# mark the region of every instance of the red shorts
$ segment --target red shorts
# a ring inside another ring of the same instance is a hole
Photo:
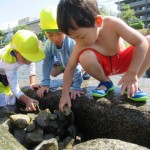
[[[127,71],[131,61],[133,52],[134,50],[134,46],[131,46],[129,47],[123,51],[120,52],[114,56],[106,56],[102,55],[95,50],[91,48],[89,48],[82,50],[79,54],[78,58],[78,62],[79,62],[79,58],[82,53],[87,50],[90,50],[94,52],[105,73],[105,75],[110,76],[110,75],[114,75],[123,73]]]

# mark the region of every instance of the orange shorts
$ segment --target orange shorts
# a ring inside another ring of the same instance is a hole
[[[134,46],[131,46],[129,47],[123,51],[120,52],[114,56],[106,56],[102,55],[95,50],[91,48],[89,48],[82,50],[79,54],[78,58],[78,62],[79,62],[79,58],[82,53],[87,50],[90,50],[94,52],[97,57],[97,58],[103,69],[106,75],[109,76],[123,73],[127,71],[131,61],[133,52],[134,50]]]

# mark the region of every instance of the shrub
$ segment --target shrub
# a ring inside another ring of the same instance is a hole
[[[147,26],[147,28],[150,28],[150,22]]]
[[[144,29],[144,23],[140,22],[136,23],[130,24],[131,27],[135,29]]]

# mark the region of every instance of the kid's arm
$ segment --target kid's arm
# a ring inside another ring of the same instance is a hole
[[[78,63],[77,60],[77,53],[75,47],[72,53],[68,63],[65,69],[65,70],[63,78],[63,83],[62,96],[59,103],[59,107],[62,112],[63,112],[63,109],[64,105],[68,105],[69,108],[71,108],[71,102],[69,94],[71,85],[72,83],[75,70]]]
[[[117,34],[124,39],[129,43],[134,46],[134,50],[131,62],[127,72],[126,73],[119,82],[118,85],[121,85],[122,83],[122,92],[123,94],[126,88],[128,92],[128,98],[130,93],[134,94],[134,92],[138,90],[137,85],[138,78],[139,78],[141,74],[139,74],[139,69],[141,73],[141,67],[145,59],[147,51],[148,51],[148,46],[149,48],[148,42],[144,36],[134,29],[129,26],[121,20],[119,19],[114,19],[114,21],[112,27]],[[146,68],[142,67],[143,71]]]
[[[24,94],[20,96],[19,99],[21,102],[25,103],[26,106],[26,110],[29,111],[36,111],[35,104],[39,104],[39,102],[37,100],[30,98]]]
[[[51,44],[49,40],[48,39],[45,45],[44,51],[46,56],[43,61],[42,68],[42,73],[43,77],[42,82],[42,87],[41,87],[37,90],[37,94],[40,98],[44,97],[44,94],[45,92],[48,93],[50,88],[50,81],[51,81],[50,77],[50,73],[53,67],[54,59],[54,55],[52,55],[52,54],[51,50],[52,52]]]
[[[29,66],[28,64],[29,74],[30,87],[33,91],[34,89],[35,88],[39,88],[42,86],[40,84],[36,84],[36,69],[35,64],[33,61]]]
[[[74,77],[73,84],[70,89],[72,90],[76,90],[81,91],[83,90],[80,88],[83,81],[82,74],[82,69],[81,65],[78,64],[75,70]]]
[[[32,104],[34,103],[38,103],[38,101],[32,99],[24,95],[24,94],[20,89],[17,78],[17,71],[18,67],[12,64],[11,65],[6,63],[6,68],[10,68],[5,70],[5,71],[10,87],[13,94],[14,95],[21,101],[25,103],[28,111],[34,111],[35,109],[34,105]]]

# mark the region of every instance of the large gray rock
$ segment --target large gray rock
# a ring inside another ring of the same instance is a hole
[[[146,102],[134,102],[128,99],[127,99],[125,95],[120,95],[120,89],[116,88],[115,87],[115,91],[111,92],[106,98],[102,98],[96,99],[88,95],[83,95],[75,100],[72,100],[72,108],[74,115],[75,121],[75,125],[79,130],[84,135],[83,140],[87,140],[99,138],[118,139],[124,141],[133,143],[150,148],[150,117],[149,112],[150,114],[150,109],[149,100]],[[59,101],[61,96],[61,90],[59,91],[53,92],[46,94],[42,100],[37,97],[36,91],[28,90],[26,94],[34,98],[39,100],[41,107],[46,108],[48,107],[52,111],[58,108]]]
[[[96,99],[88,95],[83,95],[75,100],[72,100],[72,110],[74,114],[75,125],[81,133],[83,133],[82,141],[86,141],[88,140],[100,138],[104,138],[110,140],[107,142],[112,143],[110,139],[118,139],[118,140],[136,144],[144,147],[150,148],[150,117],[149,113],[150,107],[149,101],[145,102],[134,102],[127,99],[126,96],[121,96],[118,88],[117,88],[112,92],[106,98]],[[4,123],[1,118],[0,127],[0,149],[3,150],[15,150],[19,148],[19,150],[24,150],[25,148],[20,144],[16,140],[9,132],[5,122]],[[57,110],[59,102],[61,95],[61,90],[60,90],[46,94],[43,99],[39,99],[36,94],[36,91],[28,90],[27,89],[26,94],[31,97],[39,100],[40,105],[41,109],[50,108],[51,111]],[[114,144],[110,144],[113,148]],[[119,144],[119,141],[116,142]]]
[[[0,150],[28,150],[20,144],[13,136],[8,130],[9,128],[7,124],[7,121],[9,121],[5,118],[1,119],[3,118],[0,118]]]
[[[74,150],[148,150],[148,148],[136,145],[136,144],[129,143],[114,139],[94,139],[96,140],[92,140],[79,144],[74,146],[73,149]]]

